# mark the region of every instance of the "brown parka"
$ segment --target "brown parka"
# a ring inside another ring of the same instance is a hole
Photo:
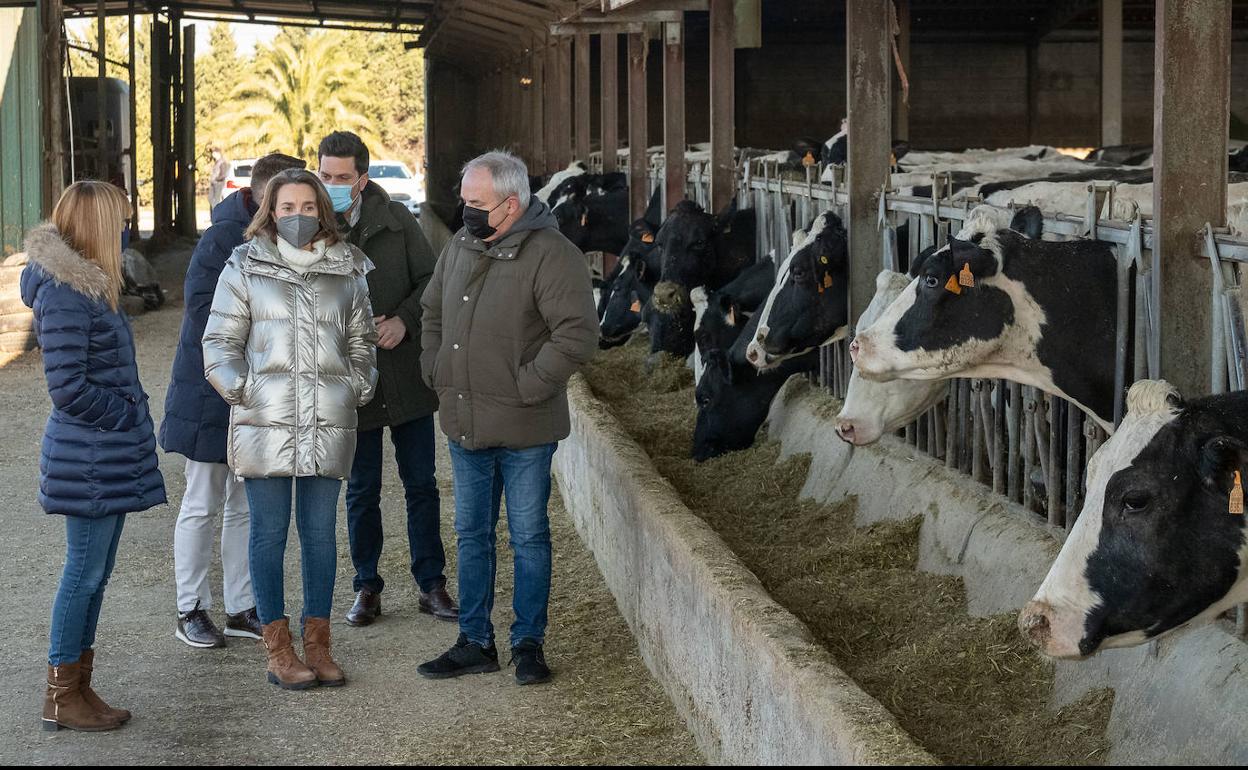
[[[560,441],[571,432],[565,384],[574,372],[591,359],[597,350],[598,328],[589,270],[584,255],[557,230],[557,222],[545,204],[534,198],[518,221],[500,239],[488,244],[461,229],[443,249],[431,280],[422,297],[421,371],[425,381],[438,392],[440,425],[449,438],[470,450],[500,447],[519,449]]]

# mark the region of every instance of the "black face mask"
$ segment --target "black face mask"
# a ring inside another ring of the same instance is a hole
[[[488,224],[489,215],[509,199],[506,198],[490,210],[479,209],[465,205],[463,216],[464,224],[469,233],[478,238],[483,240],[492,236],[497,232],[496,228]]]

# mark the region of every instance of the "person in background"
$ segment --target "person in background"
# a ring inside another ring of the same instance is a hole
[[[341,482],[350,472],[356,441],[357,409],[371,401],[376,383],[376,333],[365,275],[372,265],[357,248],[341,240],[329,198],[314,173],[293,168],[273,176],[246,234],[251,240],[235,250],[219,279],[202,341],[205,377],[231,408],[226,459],[234,474],[243,478],[251,516],[249,546],[250,572],[268,660],[268,681],[287,689],[342,685],[346,676],[332,657],[329,622],[336,574],[336,514]],[[294,491],[294,511],[300,543],[303,593],[302,626],[304,661],[294,652],[284,598],[284,561]]]
[[[543,651],[551,577],[552,555],[548,515],[551,461],[558,442],[570,434],[570,420],[566,392],[567,380],[597,351],[598,327],[589,271],[584,255],[559,232],[556,219],[544,203],[531,197],[527,169],[520,159],[504,152],[489,152],[466,163],[459,192],[464,202],[464,226],[444,248],[423,299],[421,374],[440,396],[440,425],[449,438],[453,475],[461,608],[459,640],[444,655],[418,666],[418,673],[433,679],[499,670],[491,617],[494,599],[496,530],[504,491],[514,565],[513,622],[509,636],[516,679],[522,685],[544,682],[551,676]]]
[[[39,503],[47,513],[65,515],[67,543],[66,559],[51,615],[47,683],[41,723],[46,730],[110,731],[130,719],[130,711],[108,706],[92,689],[95,633],[107,584],[112,573],[127,513],[142,511],[166,502],[147,397],[140,382],[131,327],[119,305],[122,279],[120,238],[131,208],[122,191],[106,182],[77,182],[68,187],[54,208],[51,221],[28,232],[25,245],[29,261],[20,278],[22,302],[31,307],[52,406],[41,448]]]
[[[225,182],[229,172],[230,165],[220,148],[214,146],[211,150],[212,163],[210,172],[209,187],[209,206],[210,210],[216,207],[223,199]]]
[[[383,432],[388,426],[399,476],[405,491],[410,572],[419,589],[418,610],[442,620],[456,621],[459,609],[446,589],[444,548],[440,531],[440,501],[435,475],[434,415],[438,397],[421,381],[421,296],[434,270],[435,258],[416,218],[401,203],[391,201],[383,188],[368,179],[370,152],[357,134],[342,131],[329,134],[319,145],[319,175],[328,190],[347,240],[364,251],[376,268],[367,277],[379,336],[377,359],[379,382],[375,398],[360,410],[358,441],[346,495],[350,549],[356,573],[353,588],[358,593],[346,620],[352,625],[365,627],[381,615],[381,594],[385,583],[378,569],[383,543],[381,500],[383,465]]]
[[[186,484],[174,532],[174,569],[177,609],[175,637],[195,648],[224,647],[227,636],[261,639],[261,626],[255,608],[248,562],[249,514],[243,485],[225,465],[229,407],[205,378],[201,342],[219,276],[233,250],[245,242],[244,231],[257,211],[268,181],[281,170],[305,167],[303,160],[282,154],[271,154],[258,159],[253,168],[250,187],[234,192],[212,210],[212,225],[203,233],[192,254],[184,284],[185,309],[159,433],[159,445],[166,451],[186,456],[185,473]],[[220,545],[226,618],[224,635],[207,614],[214,604],[207,577],[213,553],[213,520],[218,510],[222,510]]]

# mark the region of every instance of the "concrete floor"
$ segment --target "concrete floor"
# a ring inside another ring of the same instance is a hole
[[[0,612],[3,655],[0,662],[0,762],[50,764],[351,763],[470,764],[700,763],[693,739],[641,661],[636,645],[593,563],[557,499],[551,506],[555,567],[547,656],[557,675],[548,686],[519,688],[509,671],[435,683],[417,676],[415,667],[453,643],[458,628],[417,613],[415,588],[406,574],[401,494],[393,468],[388,473],[383,502],[389,539],[383,557],[385,618],[371,628],[352,629],[341,619],[353,597],[344,515],[339,517],[339,556],[333,627],[335,650],[351,681],[345,688],[288,693],[265,682],[263,649],[256,643],[234,639],[225,650],[195,650],[176,640],[171,536],[184,481],[180,456],[160,455],[171,504],[128,517],[115,572],[106,596],[97,645],[97,688],[106,699],[135,713],[131,724],[103,735],[39,731],[50,608],[65,553],[63,519],[43,514],[36,501],[39,444],[49,407],[39,354],[35,351],[0,368],[0,418],[5,422],[0,451],[0,488],[7,490],[0,513]],[[181,317],[181,277],[189,251],[186,247],[153,261],[172,297],[168,307],[135,320],[141,375],[159,422]],[[448,466],[443,445],[439,476],[443,494],[443,526],[452,592],[456,581]],[[510,622],[511,566],[500,534],[499,590],[494,621],[502,635]],[[287,562],[287,611],[296,615],[301,604],[297,547],[292,531]],[[219,597],[219,568],[213,570],[213,589]],[[219,604],[212,615],[223,623]]]

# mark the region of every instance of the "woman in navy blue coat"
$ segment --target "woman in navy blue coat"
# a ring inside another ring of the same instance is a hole
[[[21,277],[21,298],[32,308],[52,406],[41,448],[39,502],[46,512],[66,515],[67,558],[52,612],[46,698],[43,713],[44,729],[112,730],[129,719],[129,712],[107,706],[90,687],[94,637],[105,588],[112,570],[126,514],[165,503],[165,488],[157,463],[153,425],[145,392],[140,384],[130,323],[119,305],[121,281],[121,233],[130,210],[121,190],[103,182],[78,182],[68,188],[55,207],[51,222],[32,229],[25,240],[28,264]]]

